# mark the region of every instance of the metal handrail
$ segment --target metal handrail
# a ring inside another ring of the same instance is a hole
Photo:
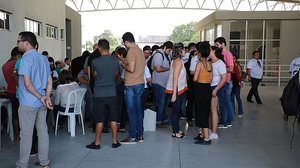
[[[264,82],[268,82],[268,79],[273,81],[277,79],[277,86],[280,87],[283,82],[287,82],[291,77],[289,71],[289,69],[290,65],[282,64],[275,64],[276,60],[266,62],[265,60],[263,75]],[[246,69],[245,65],[242,64],[243,62],[242,60],[240,63],[244,68],[245,71]]]

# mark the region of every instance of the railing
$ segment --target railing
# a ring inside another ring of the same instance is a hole
[[[279,87],[283,84],[288,82],[291,77],[290,72],[289,74],[289,69],[290,65],[278,64],[277,63],[272,61],[267,61],[269,62],[264,62],[264,63],[263,82],[266,83],[277,83],[278,88]],[[242,63],[244,63],[244,61],[240,61],[241,65],[245,68],[243,69],[246,70],[246,66]]]
[[[288,82],[291,77],[290,73],[289,72],[289,65],[264,65],[264,72],[263,81],[266,82],[277,82],[277,86],[280,87],[282,83],[284,83]]]

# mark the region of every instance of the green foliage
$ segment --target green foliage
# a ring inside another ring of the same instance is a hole
[[[100,38],[104,38],[109,41],[110,45],[110,52],[114,51],[116,47],[120,45],[121,43],[120,44],[120,39],[117,39],[110,30],[105,30],[103,33],[98,36],[94,36],[94,43],[97,43]]]
[[[188,24],[183,24],[175,27],[170,37],[171,41],[175,43],[181,42],[186,46],[191,42],[198,42],[200,39],[200,32],[197,32],[195,28],[195,24],[196,23],[192,22]]]

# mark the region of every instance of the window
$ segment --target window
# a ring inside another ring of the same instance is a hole
[[[0,29],[2,29],[9,30],[10,28],[9,17],[10,19],[10,14],[0,10]]]
[[[248,26],[247,31],[248,35],[248,39],[252,39],[259,40],[263,39],[263,22],[265,21],[261,20],[248,20]]]
[[[50,25],[46,25],[46,37],[53,39],[57,39],[58,37],[57,32],[58,34],[57,30],[58,31],[57,29],[59,28]]]
[[[210,29],[206,29],[206,40],[210,42],[211,43],[213,43],[215,38],[214,35],[214,28],[208,28]]]
[[[246,31],[246,21],[242,20],[233,20],[231,21],[230,22],[230,39],[232,40],[234,39],[239,40],[243,40],[245,39]]]
[[[217,37],[222,37],[222,25],[217,25]]]
[[[41,29],[42,25],[41,27],[41,22],[39,22],[26,18],[25,19],[25,29],[26,31],[30,31],[36,34],[37,35],[41,36]]]
[[[204,41],[205,39],[205,31],[203,29],[200,34],[201,38],[200,36],[200,41]]]
[[[64,29],[61,29],[60,31],[60,35],[61,39],[64,39]]]

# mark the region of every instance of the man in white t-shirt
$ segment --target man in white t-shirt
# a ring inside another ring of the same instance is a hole
[[[257,104],[262,104],[261,100],[258,93],[258,87],[261,80],[263,76],[263,64],[262,60],[258,59],[260,58],[260,55],[258,51],[254,51],[252,54],[253,58],[248,62],[247,67],[247,71],[248,79],[252,86],[249,92],[247,97],[247,101],[251,103],[255,103],[252,100],[252,99],[253,94],[256,100]]]
[[[194,56],[191,60],[190,66],[189,69],[191,74],[194,74],[196,67],[196,66],[199,61],[198,56]]]
[[[189,43],[188,46],[188,50],[185,55],[181,58],[184,63],[185,63],[189,60],[190,52],[196,49],[196,44],[192,42],[193,43]]]
[[[293,59],[290,65],[289,73],[290,72],[291,73],[291,77],[293,77],[300,69],[300,53],[299,51],[299,56],[297,58]]]

